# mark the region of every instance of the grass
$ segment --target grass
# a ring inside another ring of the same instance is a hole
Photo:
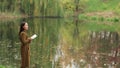
[[[85,7],[85,12],[90,12],[103,11],[109,10],[110,12],[110,10],[114,11],[114,10],[118,5],[119,7],[119,3],[120,1],[118,0],[113,0],[115,1],[111,0],[105,0],[107,1],[103,0],[87,0],[87,2],[85,2],[86,8]],[[115,11],[116,11],[116,10],[115,9]]]
[[[101,16],[88,16],[84,14],[80,14],[79,17],[80,20],[91,20],[98,21],[102,21],[115,22],[119,22],[120,21],[119,17],[106,17],[108,18]]]
[[[0,68],[5,68],[5,66],[1,65],[0,64]]]
[[[79,14],[79,19],[86,20],[91,20],[104,21],[115,22],[119,22],[119,20],[120,16],[119,18],[120,12],[119,14],[120,10],[120,1],[118,0],[113,0],[115,1],[111,0],[84,0],[86,1],[81,0],[82,4],[83,3],[85,7],[84,10],[83,8],[84,12],[83,14]],[[88,14],[90,15],[87,15]]]

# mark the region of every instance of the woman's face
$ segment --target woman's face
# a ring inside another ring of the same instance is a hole
[[[24,27],[23,25],[24,30],[28,30],[28,23],[25,23]]]

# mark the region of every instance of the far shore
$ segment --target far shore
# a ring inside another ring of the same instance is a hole
[[[0,21],[3,21],[14,20],[21,18],[25,18],[29,16],[21,14],[11,13],[1,13],[0,11]]]
[[[0,21],[3,20],[3,21],[6,20],[13,20],[23,18],[63,18],[65,17],[57,16],[30,16],[23,14],[7,13],[0,13]],[[83,15],[90,17],[94,16],[98,16],[99,18],[99,16],[104,18],[108,18],[117,17],[119,18],[119,16],[113,12],[95,12],[91,13],[86,13]],[[82,14],[77,14],[80,15]]]
[[[3,19],[12,19],[21,18],[25,18],[29,16],[21,15],[16,16],[18,15],[0,15],[0,20]]]
[[[6,14],[2,15],[0,13],[0,20],[10,20],[22,18],[64,18],[60,16],[34,16],[22,15],[11,15],[13,14],[9,15]]]

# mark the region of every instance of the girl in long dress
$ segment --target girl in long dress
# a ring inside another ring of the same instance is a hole
[[[22,22],[24,23],[21,23],[20,27],[19,36],[21,43],[21,68],[30,68],[30,46],[29,45],[31,41],[31,37],[30,39],[27,34],[28,27],[28,23],[26,22]]]

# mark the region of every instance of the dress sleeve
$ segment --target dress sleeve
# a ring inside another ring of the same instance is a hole
[[[20,35],[21,41],[23,44],[27,44],[30,43],[30,39],[27,38],[27,34],[24,32],[23,31]]]

